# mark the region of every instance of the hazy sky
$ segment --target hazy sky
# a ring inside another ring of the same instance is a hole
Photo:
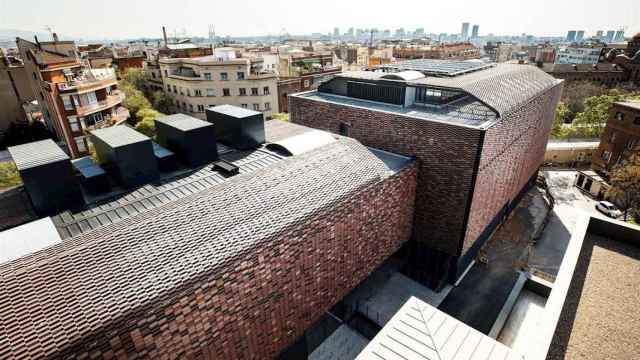
[[[160,37],[162,24],[171,32],[184,30],[190,36],[207,36],[208,24],[214,24],[217,35],[279,35],[283,28],[290,34],[302,34],[316,32],[328,33],[336,26],[343,32],[349,27],[388,29],[424,27],[427,32],[459,32],[462,21],[480,25],[480,34],[507,34],[564,35],[568,29],[585,29],[589,35],[597,30],[615,29],[628,25],[627,34],[640,32],[640,0],[619,0],[613,1],[591,0],[437,0],[366,1],[354,0],[294,0],[276,1],[220,0],[116,0],[98,1],[64,0],[0,0],[0,28],[43,32],[46,24],[63,36],[95,38]]]

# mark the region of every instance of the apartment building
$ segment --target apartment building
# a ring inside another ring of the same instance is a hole
[[[18,123],[27,121],[27,117],[23,107],[24,103],[34,100],[25,68],[22,60],[13,56],[5,56],[0,49],[0,104],[2,104],[2,108],[0,108],[0,131],[6,130],[12,122]]]
[[[476,59],[480,58],[480,50],[474,45],[468,42],[461,42],[463,43],[445,44],[441,44],[421,46],[397,47],[393,49],[393,57],[400,59],[440,59],[459,60]]]
[[[175,111],[191,115],[205,120],[205,108],[226,104],[263,112],[267,118],[278,111],[277,84],[277,77],[274,73],[260,71],[261,62],[256,59],[232,58],[225,59],[214,56],[210,56],[191,58],[162,58],[158,60],[159,74],[162,80],[164,91],[173,98]]]
[[[118,88],[117,78],[113,69],[90,69],[85,67],[80,60],[74,43],[70,41],[60,42],[55,35],[52,42],[32,42],[19,38],[16,42],[26,69],[31,87],[41,108],[44,119],[50,130],[55,132],[59,139],[65,143],[68,153],[74,158],[88,154],[88,144],[86,136],[86,130],[121,122],[128,118],[129,112],[121,105],[125,96]]]
[[[601,136],[600,145],[594,156],[592,163],[592,168],[605,174],[617,165],[624,164],[632,155],[640,152],[640,101],[626,101],[624,102],[617,102],[613,104],[606,127]]]

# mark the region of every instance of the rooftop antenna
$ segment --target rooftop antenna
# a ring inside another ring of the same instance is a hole
[[[44,29],[47,30],[50,34],[53,41],[54,33],[52,29],[51,26],[47,25],[46,26],[45,24]]]

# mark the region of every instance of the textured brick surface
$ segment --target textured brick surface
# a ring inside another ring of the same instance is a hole
[[[61,244],[0,266],[0,358],[168,358],[265,359],[275,356],[405,242],[411,235],[416,171],[413,163],[398,172],[391,171],[365,147],[350,139],[341,139],[331,144],[245,175],[239,175],[224,183],[108,226],[65,240]]]
[[[473,172],[481,131],[472,128],[411,118],[395,114],[313,100],[301,97],[290,97],[290,115],[293,122],[311,127],[339,133],[341,121],[351,125],[350,136],[368,146],[407,155],[416,156],[418,165],[418,178],[414,237],[452,255],[458,255],[460,240],[462,238],[466,205],[470,196]]]
[[[549,135],[554,118],[555,108],[561,93],[561,86],[557,86],[532,99],[529,103],[517,110],[504,116],[501,120],[486,130],[482,150],[479,168],[473,195],[470,214],[463,247],[463,253],[470,248],[481,233],[503,206],[513,200],[531,177],[535,174],[542,163]]]

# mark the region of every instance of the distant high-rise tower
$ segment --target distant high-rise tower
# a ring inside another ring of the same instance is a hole
[[[576,34],[576,42],[582,42],[584,39],[585,31],[583,30],[578,30]]]
[[[333,33],[333,37],[336,38],[338,38],[340,35],[339,29],[338,27],[334,27]]]
[[[604,38],[604,31],[602,30],[598,30],[596,34],[596,38],[600,40]]]
[[[613,30],[608,30],[606,36],[605,40],[608,44],[609,43],[613,42],[615,35],[615,31]]]
[[[474,39],[478,38],[479,34],[479,25],[473,25],[472,32],[471,38],[472,37]]]
[[[575,30],[569,30],[567,36],[566,41],[569,42],[574,42],[576,41],[576,37],[577,31]]]
[[[624,30],[618,30],[615,34],[615,36],[613,41],[616,42],[620,42],[624,41]]]
[[[214,43],[215,41],[215,29],[214,25],[210,24],[209,26],[208,39],[210,43]]]
[[[462,40],[467,40],[468,38],[469,32],[469,28],[470,24],[468,22],[464,22],[462,23],[462,27],[461,36]]]

